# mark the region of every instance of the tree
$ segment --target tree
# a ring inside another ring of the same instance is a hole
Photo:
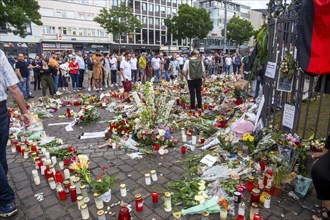
[[[244,43],[244,42],[249,40],[251,36],[253,36],[255,32],[253,31],[253,27],[251,23],[247,20],[243,19],[241,19],[237,16],[233,16],[229,21],[229,22],[227,25],[227,38],[230,40],[234,41],[238,47]],[[222,30],[222,35],[224,35],[224,30]]]
[[[173,17],[172,19],[165,19],[165,25],[167,26],[168,30],[173,36],[174,39],[178,39],[187,38],[191,39],[196,38],[202,39],[206,37],[209,32],[213,29],[213,25],[208,12],[203,8],[197,8],[191,7],[187,4],[184,4],[179,7],[178,15]]]
[[[12,32],[16,35],[18,34],[19,36],[24,37],[26,36],[26,25],[29,24],[34,23],[38,25],[42,25],[40,13],[38,11],[40,7],[36,0],[0,0],[0,27],[6,27],[8,32]]]
[[[94,21],[100,24],[108,33],[112,33],[114,35],[119,35],[119,52],[120,54],[121,37],[122,35],[126,35],[135,31],[135,29],[141,29],[142,25],[138,19],[134,16],[129,7],[124,4],[122,4],[117,8],[113,9],[109,9],[103,8],[98,16],[94,18]]]

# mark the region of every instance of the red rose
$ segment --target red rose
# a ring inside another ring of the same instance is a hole
[[[81,121],[82,120],[84,119],[84,116],[81,116],[79,117]]]
[[[83,111],[86,113],[89,111],[86,109]]]
[[[64,159],[64,165],[67,166],[69,165],[70,161],[70,160],[71,159],[68,158]]]
[[[69,153],[76,152],[76,150],[73,146],[69,146],[68,149],[68,151]]]

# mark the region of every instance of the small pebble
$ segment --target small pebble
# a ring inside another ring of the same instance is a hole
[[[113,213],[110,215],[115,216],[116,213]],[[133,219],[132,217],[131,219]]]
[[[163,164],[162,163],[158,163],[159,166]]]
[[[110,210],[109,215],[112,215],[112,212]]]
[[[108,214],[108,211],[103,212],[106,214]]]
[[[292,211],[293,214],[297,216],[299,214],[296,212]]]
[[[126,176],[130,177],[133,175],[129,174]]]
[[[283,218],[286,216],[282,213],[281,216]]]
[[[160,174],[160,176],[163,176],[163,174]]]

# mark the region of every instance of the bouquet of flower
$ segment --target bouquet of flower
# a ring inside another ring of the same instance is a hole
[[[290,53],[284,56],[282,61],[280,65],[280,69],[281,75],[282,78],[286,78],[291,79],[294,75],[296,71],[297,67],[296,61],[294,59],[293,55]]]
[[[127,118],[125,118],[120,115],[115,119],[110,122],[108,130],[105,135],[106,139],[108,139],[113,135],[123,136],[129,134],[133,132],[133,123]]]
[[[100,176],[97,180],[92,180],[90,184],[93,192],[95,193],[99,193],[97,194],[102,195],[107,192],[118,182],[118,179],[116,177],[105,174],[105,175]]]
[[[175,147],[178,142],[177,140],[172,137],[171,137],[170,133],[171,133],[169,128],[162,125],[159,125],[157,128],[153,129],[142,129],[138,131],[137,135],[140,145],[154,145],[152,144],[166,145],[169,147]]]
[[[70,165],[69,169],[72,170],[77,173],[81,175],[82,179],[87,183],[89,184],[91,181],[91,177],[90,173],[88,169],[90,161],[87,155],[78,155],[76,160]]]
[[[89,105],[85,106],[85,104],[79,111],[76,115],[75,118],[79,124],[80,123],[86,124],[94,122],[98,120],[99,120],[100,116],[95,106]]]
[[[250,135],[252,134],[247,133],[243,135],[242,139],[242,143],[248,147],[250,153],[254,152],[255,148],[254,140],[254,136]]]

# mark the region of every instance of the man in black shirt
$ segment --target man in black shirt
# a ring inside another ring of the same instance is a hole
[[[38,86],[38,90],[41,90],[40,85],[41,79],[40,70],[42,66],[42,60],[41,62],[39,56],[36,56],[35,60],[32,63],[34,75],[34,79],[35,81],[34,86],[34,90],[35,92]]]
[[[24,59],[24,55],[23,54],[19,54],[18,56],[18,60],[15,67],[16,69],[16,74],[20,80],[19,87],[25,99],[32,98],[34,97],[30,95],[30,91],[29,82],[30,84],[29,70],[27,65]]]

